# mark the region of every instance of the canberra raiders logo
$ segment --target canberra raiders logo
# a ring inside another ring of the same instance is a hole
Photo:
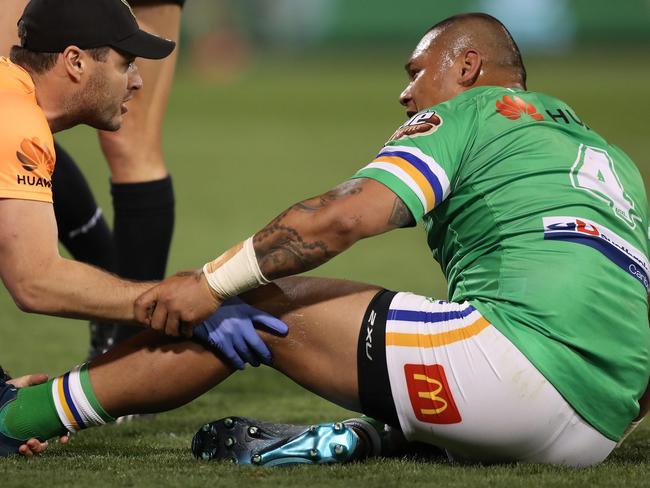
[[[394,141],[406,137],[414,137],[427,135],[436,131],[443,122],[442,118],[434,111],[428,111],[419,113],[412,117],[396,131],[391,137],[388,142]]]

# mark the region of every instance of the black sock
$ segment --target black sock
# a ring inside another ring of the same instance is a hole
[[[158,280],[164,278],[174,224],[174,198],[172,181],[169,176],[164,179],[141,183],[111,184],[114,210],[114,237],[117,254],[117,273],[122,277],[141,281]],[[115,341],[118,342],[140,331],[139,327],[121,326],[115,337]]]
[[[59,240],[76,260],[91,264],[113,272],[116,264],[116,253],[112,234],[94,198],[86,179],[70,155],[59,145],[55,142],[56,158],[56,165],[52,180],[54,208],[59,234]]]

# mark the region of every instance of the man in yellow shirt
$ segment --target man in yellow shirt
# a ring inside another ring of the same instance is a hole
[[[121,127],[128,102],[143,85],[134,58],[163,59],[172,53],[176,43],[141,30],[129,5],[123,0],[68,0],[64,2],[47,0],[31,0],[17,26],[22,45],[11,48],[11,61],[0,57],[0,276],[18,306],[25,311],[54,315],[133,322],[133,300],[151,285],[123,280],[91,266],[60,257],[57,244],[57,227],[52,204],[52,175],[55,165],[55,154],[52,133],[83,123],[105,131],[116,131]]]
[[[129,114],[119,131],[98,131],[99,141],[110,170],[110,190],[113,202],[113,226],[109,226],[82,172],[71,155],[56,140],[54,145],[57,170],[52,179],[55,217],[57,221],[60,242],[75,260],[81,261],[115,273],[124,278],[147,281],[162,279],[164,275],[174,226],[174,197],[172,177],[168,172],[162,149],[161,136],[163,120],[174,75],[177,50],[162,60],[140,60],[138,64],[139,72],[144,81],[144,88],[135,92],[134,100],[129,104]],[[185,0],[130,0],[129,4],[142,28],[168,39],[177,40],[179,35],[181,13]],[[4,0],[0,16],[0,55],[8,56],[12,46],[20,43],[16,26],[29,0]],[[90,357],[95,356],[114,344],[138,331],[138,327],[92,321]]]

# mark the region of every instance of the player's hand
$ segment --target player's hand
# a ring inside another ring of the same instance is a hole
[[[266,326],[276,334],[284,336],[288,331],[288,326],[281,320],[265,312],[259,310],[247,304],[237,297],[225,301],[217,311],[205,321],[193,330],[193,337],[213,348],[220,352],[230,364],[238,369],[244,369],[246,362],[257,368],[261,362],[265,364],[271,364],[272,360],[271,352],[259,336],[252,322]]]
[[[180,272],[166,279],[156,286],[144,293],[135,301],[134,310],[135,317],[138,322],[153,329],[171,336],[178,336],[182,334],[188,337],[192,335],[191,327],[199,323],[211,315],[219,306],[221,302],[212,292],[201,269],[194,271],[188,271]]]
[[[35,438],[33,438],[26,441],[19,448],[19,453],[24,456],[31,457],[36,454],[39,454],[45,451],[48,447],[48,442],[42,442]],[[6,382],[13,385],[18,388],[22,388],[39,384],[46,382],[48,380],[48,376],[44,374],[34,374],[20,377],[9,380]],[[61,444],[66,444],[69,440],[69,435],[59,437]]]

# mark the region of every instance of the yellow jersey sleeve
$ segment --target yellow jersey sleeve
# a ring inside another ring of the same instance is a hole
[[[52,178],[55,162],[55,155],[53,138],[45,117],[41,109],[30,96],[0,91],[0,182],[0,198],[32,200],[52,203]]]

